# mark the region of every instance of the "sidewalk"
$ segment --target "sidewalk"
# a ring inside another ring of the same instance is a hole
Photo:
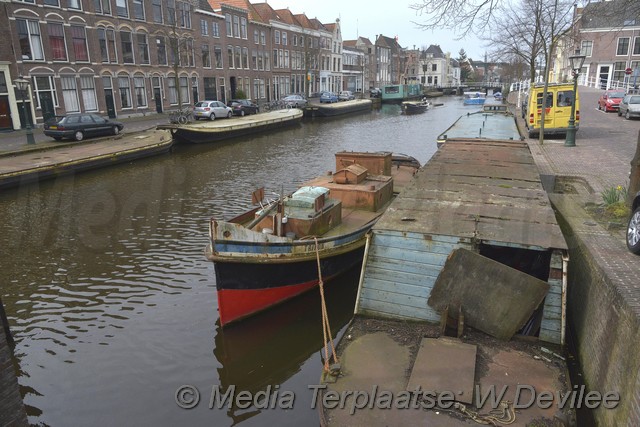
[[[67,145],[70,140],[65,140],[58,142],[49,137],[44,135],[42,126],[33,129],[34,137],[36,144],[32,145],[27,144],[26,135],[26,130],[0,132],[0,155],[4,153],[37,150]],[[117,119],[115,120],[124,123],[123,134],[153,129],[158,125],[168,123],[168,114],[154,114],[156,113],[145,116],[126,118],[121,120]]]

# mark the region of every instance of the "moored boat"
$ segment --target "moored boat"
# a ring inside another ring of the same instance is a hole
[[[229,221],[223,221],[212,218],[210,225],[210,242],[206,251],[207,258],[214,262],[220,322],[223,326],[268,308],[316,287],[319,283],[318,262],[320,266],[323,281],[337,276],[362,260],[366,234],[391,202],[394,191],[392,174],[409,168],[415,170],[414,166],[392,166],[392,153],[363,153],[343,152],[336,154],[336,172],[311,180],[290,195],[257,207]],[[262,192],[257,192],[253,200],[262,201]]]
[[[464,92],[464,99],[463,101],[464,105],[480,105],[484,104],[485,100],[485,94],[480,92]]]
[[[418,114],[426,112],[430,108],[431,104],[425,99],[421,101],[406,101],[402,103],[402,109],[403,113],[409,115],[414,114]]]

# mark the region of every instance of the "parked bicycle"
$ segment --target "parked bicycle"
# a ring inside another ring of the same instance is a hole
[[[265,111],[273,111],[283,109],[290,109],[291,107],[292,106],[288,105],[281,100],[274,100],[264,105],[264,107],[263,107]]]
[[[188,109],[181,110],[177,110],[170,112],[169,117],[170,123],[175,124],[179,124],[183,125],[191,122],[192,116],[192,111]]]

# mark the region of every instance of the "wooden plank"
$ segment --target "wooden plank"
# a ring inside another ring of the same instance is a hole
[[[427,303],[438,312],[448,305],[453,306],[462,305],[465,315],[466,324],[498,338],[508,340],[524,325],[534,311],[542,302],[549,288],[549,284],[534,277],[468,250],[458,249],[452,253],[436,282]]]

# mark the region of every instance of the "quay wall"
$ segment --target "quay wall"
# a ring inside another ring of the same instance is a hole
[[[603,393],[614,391],[620,394],[620,404],[614,409],[598,408],[592,412],[598,425],[611,426],[640,425],[640,291],[637,287],[639,279],[632,270],[613,273],[605,266],[616,263],[616,254],[620,249],[620,243],[599,226],[589,225],[590,218],[586,216],[578,200],[566,195],[549,194],[552,202],[560,212],[559,222],[569,245],[570,258],[568,276],[568,316],[587,389]]]
[[[12,353],[5,330],[4,325],[0,324],[0,426],[29,426],[21,395],[19,391],[18,382],[15,373],[12,357]],[[0,299],[0,311],[2,302]],[[0,323],[4,322],[0,317]]]

